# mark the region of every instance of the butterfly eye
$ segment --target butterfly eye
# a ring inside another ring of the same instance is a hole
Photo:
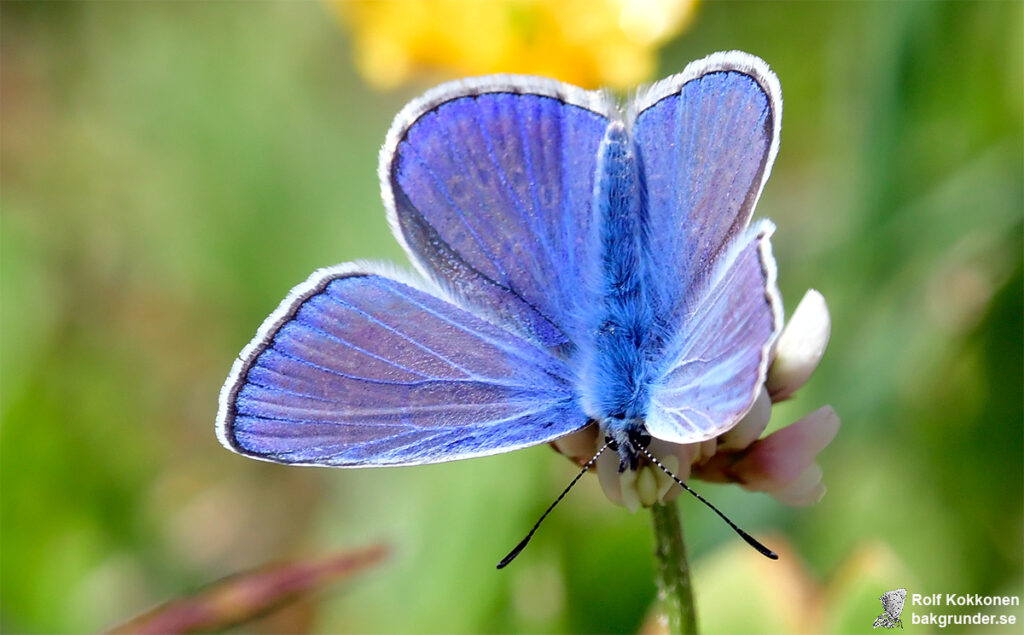
[[[642,432],[635,432],[631,434],[631,440],[636,447],[647,448],[650,444],[652,440],[651,436],[641,431]]]

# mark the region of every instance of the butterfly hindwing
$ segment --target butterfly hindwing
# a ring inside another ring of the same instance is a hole
[[[394,232],[420,270],[440,283],[456,298],[546,346],[563,346],[583,337],[578,331],[579,314],[587,309],[582,285],[593,247],[591,210],[596,157],[612,108],[604,96],[550,80],[523,77],[497,76],[444,84],[408,106],[397,118],[382,152],[380,172],[383,194]]]
[[[564,365],[548,352],[433,295],[384,276],[365,266],[344,265],[317,273],[291,293],[240,357],[222,392],[218,432],[224,444],[243,454],[276,462],[339,466],[364,466],[432,463],[497,453],[546,442],[582,427],[587,420],[574,404]]]
[[[676,443],[691,443],[715,437],[731,427],[750,407],[764,382],[770,347],[781,326],[781,305],[775,292],[776,272],[768,240],[775,227],[768,221],[761,221],[746,230],[719,259],[711,273],[698,284],[695,303],[690,306],[685,324],[669,342],[655,382],[651,389],[651,403],[646,422],[647,430],[657,438]]]

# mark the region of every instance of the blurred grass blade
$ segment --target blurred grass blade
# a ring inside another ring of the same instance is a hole
[[[110,634],[173,633],[219,630],[246,622],[317,591],[329,584],[349,578],[381,562],[390,550],[384,545],[377,545],[362,549],[346,551],[322,558],[273,564],[218,581],[196,595],[171,601],[109,631]]]

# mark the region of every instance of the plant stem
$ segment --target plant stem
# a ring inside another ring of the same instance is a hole
[[[663,610],[668,618],[669,632],[675,635],[693,635],[697,633],[696,615],[682,530],[676,505],[674,502],[667,504],[655,504],[651,509],[655,538],[656,581]]]

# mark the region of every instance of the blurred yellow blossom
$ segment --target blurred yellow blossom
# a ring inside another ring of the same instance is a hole
[[[328,0],[338,16],[353,31],[356,65],[368,81],[379,88],[392,88],[423,72],[446,76],[476,75],[503,72],[549,76],[587,88],[599,87],[628,88],[650,78],[656,67],[656,47],[685,28],[692,16],[696,0]]]

